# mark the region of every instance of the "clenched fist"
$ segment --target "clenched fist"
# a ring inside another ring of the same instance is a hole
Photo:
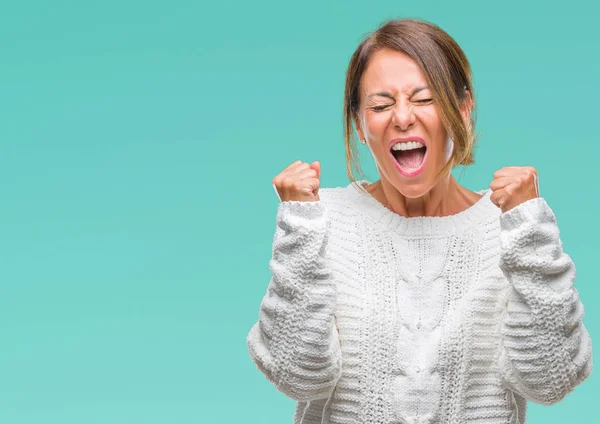
[[[493,192],[489,199],[500,208],[502,212],[506,212],[511,209],[528,200],[539,197],[539,188],[537,171],[532,166],[511,166],[502,168],[494,173],[494,179],[489,186]]]
[[[289,165],[279,174],[272,181],[277,194],[281,201],[320,201],[318,193],[320,182],[320,164],[317,160],[311,164],[306,163],[298,160]]]

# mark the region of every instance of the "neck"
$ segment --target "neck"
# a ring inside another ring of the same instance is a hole
[[[441,177],[438,181],[428,192],[421,196],[417,197],[408,197],[403,194],[393,185],[387,179],[382,179],[372,184],[370,191],[373,196],[388,209],[400,215],[407,217],[430,216],[444,216],[453,215],[465,210],[474,204],[481,196],[459,185],[451,173],[446,176]]]

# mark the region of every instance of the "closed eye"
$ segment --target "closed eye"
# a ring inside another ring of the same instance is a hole
[[[383,106],[375,106],[370,108],[374,111],[381,111],[388,107],[389,107],[389,105],[385,105]],[[422,99],[420,100],[413,101],[416,103],[423,104],[425,104],[433,101],[433,99]]]
[[[388,105],[384,105],[386,106],[376,106],[371,108],[372,110],[377,111],[381,111],[388,107]]]

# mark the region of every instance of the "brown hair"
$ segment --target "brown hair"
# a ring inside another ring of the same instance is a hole
[[[362,41],[353,54],[347,68],[344,96],[344,137],[345,141],[347,173],[351,182],[357,181],[352,171],[354,165],[362,179],[364,177],[358,159],[356,142],[354,141],[353,122],[359,121],[360,85],[361,78],[375,52],[387,48],[406,54],[414,60],[424,74],[431,89],[434,102],[443,125],[454,143],[454,151],[448,163],[437,176],[444,174],[457,165],[469,165],[473,163],[473,148],[477,138],[474,133],[475,120],[470,117],[470,125],[466,126],[459,109],[459,104],[469,96],[472,103],[471,112],[475,112],[475,100],[471,79],[471,68],[466,56],[455,40],[439,27],[429,22],[411,19],[385,20],[379,28]]]

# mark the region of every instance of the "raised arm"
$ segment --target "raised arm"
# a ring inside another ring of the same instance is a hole
[[[590,336],[582,322],[584,310],[577,291],[573,286],[576,274],[574,263],[563,250],[555,215],[543,198],[539,197],[528,201],[500,215],[501,233],[501,254],[500,267],[510,283],[506,309],[502,324],[502,352],[499,360],[505,383],[513,390],[532,402],[543,404],[553,404],[561,400],[592,372],[592,346]]]
[[[279,204],[270,268],[272,277],[260,306],[259,319],[252,327],[247,337],[247,344],[250,356],[261,372],[284,394],[297,401],[306,401],[328,397],[341,375],[341,351],[334,316],[336,301],[336,288],[331,272],[325,264],[325,252],[329,231],[329,217],[322,202],[284,201]]]

